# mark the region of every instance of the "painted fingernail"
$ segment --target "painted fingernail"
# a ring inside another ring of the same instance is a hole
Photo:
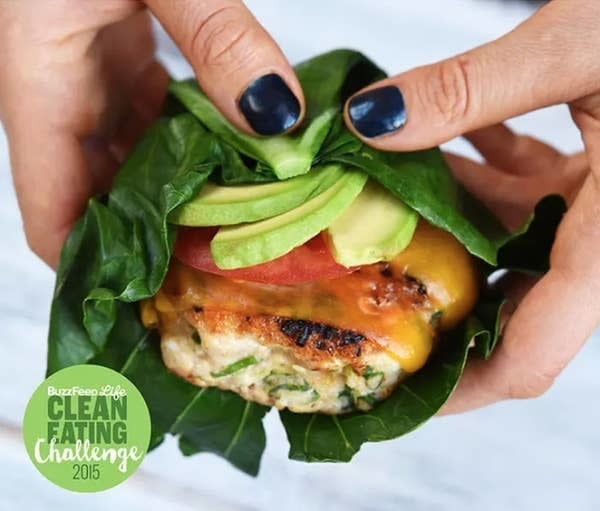
[[[284,81],[279,75],[272,73],[260,77],[249,85],[239,99],[239,107],[252,129],[260,135],[276,135],[286,131],[296,124],[299,118],[301,109],[299,101]]]
[[[349,118],[356,130],[365,137],[372,138],[395,131],[403,127],[407,120],[407,116],[404,99],[400,89],[394,86],[387,86],[368,91],[353,97],[350,101],[348,107]]]

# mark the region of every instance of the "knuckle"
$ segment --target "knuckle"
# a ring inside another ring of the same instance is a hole
[[[549,390],[565,367],[568,361],[554,360],[539,361],[537,367],[533,361],[539,360],[536,354],[527,350],[522,343],[505,343],[499,354],[502,359],[503,373],[503,378],[507,383],[504,387],[504,398],[509,399],[533,399],[541,396]]]
[[[252,50],[252,44],[247,44],[248,40],[252,37],[254,29],[243,17],[236,6],[227,6],[215,11],[196,27],[191,44],[190,52],[195,62],[201,67],[239,67],[247,58]]]
[[[512,399],[531,399],[540,397],[544,394],[551,388],[562,369],[548,372],[529,373],[520,380],[511,383],[509,387],[508,397]]]
[[[43,245],[41,239],[26,222],[24,225],[24,232],[27,245],[31,252],[41,258],[43,257]]]
[[[532,150],[536,147],[537,140],[532,137],[528,135],[520,135],[515,137],[513,146],[512,150],[513,154],[516,159],[524,159],[531,154]]]
[[[48,225],[25,221],[23,226],[27,245],[32,252],[51,267],[56,269],[60,256],[61,250],[67,238],[72,226],[71,223],[66,223],[61,227],[56,229],[51,221],[46,224]]]
[[[594,181],[593,175],[584,181],[579,190],[576,201],[563,218],[558,228],[550,256],[550,268],[554,279],[559,279],[568,287],[579,286],[583,289],[589,289],[596,281],[596,276],[600,274],[600,260],[597,256],[597,248],[600,243],[600,224],[597,220],[600,216],[600,202],[598,198],[600,191],[599,184]]]
[[[549,167],[558,171],[570,160],[561,153],[556,151],[551,154],[548,152],[544,153],[539,140],[534,137],[527,135],[515,135],[510,144],[507,144],[507,150],[516,165],[520,165],[527,166],[531,165],[531,161],[539,154],[544,157],[544,160]]]
[[[461,120],[470,114],[472,109],[472,69],[473,65],[472,58],[466,55],[462,55],[443,62],[432,67],[432,74],[425,89],[425,100],[435,111],[443,124],[453,123]]]
[[[94,2],[93,7],[100,16],[97,20],[99,19],[103,24],[114,23],[121,20],[135,12],[144,9],[140,2],[136,2],[117,0],[106,0],[103,2]]]

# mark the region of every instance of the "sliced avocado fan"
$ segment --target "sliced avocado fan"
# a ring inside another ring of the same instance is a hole
[[[314,168],[307,174],[286,180],[263,184],[228,186],[220,186],[213,183],[207,183],[195,198],[175,209],[169,216],[169,221],[174,224],[190,226],[216,226],[231,225],[258,221],[281,214],[293,209],[329,188],[343,176],[343,171],[341,165],[326,165]]]
[[[222,269],[232,269],[246,267],[270,261],[285,254],[294,248],[303,244],[324,230],[349,207],[361,191],[367,179],[367,175],[359,171],[346,170],[338,181],[326,190],[303,204],[283,214],[257,222],[220,228],[211,243],[211,252],[216,265]]]

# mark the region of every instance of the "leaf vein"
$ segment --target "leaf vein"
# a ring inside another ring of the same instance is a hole
[[[436,413],[436,410],[420,396],[417,394],[412,390],[404,383],[400,384],[400,388],[404,389],[407,393],[419,402],[430,411],[433,413]]]
[[[307,425],[304,435],[303,447],[305,452],[308,452],[308,445],[310,432],[313,424],[316,419],[316,414],[313,414]]]
[[[170,432],[174,434],[176,428],[198,399],[206,392],[207,388],[201,388],[196,394],[178,415],[169,429],[169,433]]]
[[[229,457],[230,453],[238,442],[244,427],[245,427],[248,417],[249,410],[252,405],[251,401],[246,401],[244,409],[240,423],[231,441],[228,446],[224,452],[225,457]]]
[[[123,365],[119,371],[121,374],[125,374],[125,373],[133,361],[135,357],[139,352],[141,348],[141,346],[145,343],[149,336],[151,332],[147,331],[145,335],[141,338],[129,355]]]
[[[346,448],[353,450],[352,446],[348,440],[339,420],[337,416],[332,416],[332,419],[338,430],[342,439],[344,442]]]

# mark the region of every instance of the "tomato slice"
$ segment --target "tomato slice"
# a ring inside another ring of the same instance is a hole
[[[335,278],[351,273],[357,268],[347,268],[335,262],[324,240],[322,235],[318,235],[307,242],[275,260],[245,268],[230,270],[224,270],[217,267],[212,257],[210,249],[210,242],[217,232],[217,228],[191,227],[181,227],[178,231],[174,254],[177,259],[188,266],[207,272],[224,276],[233,279],[272,284],[286,285]]]

